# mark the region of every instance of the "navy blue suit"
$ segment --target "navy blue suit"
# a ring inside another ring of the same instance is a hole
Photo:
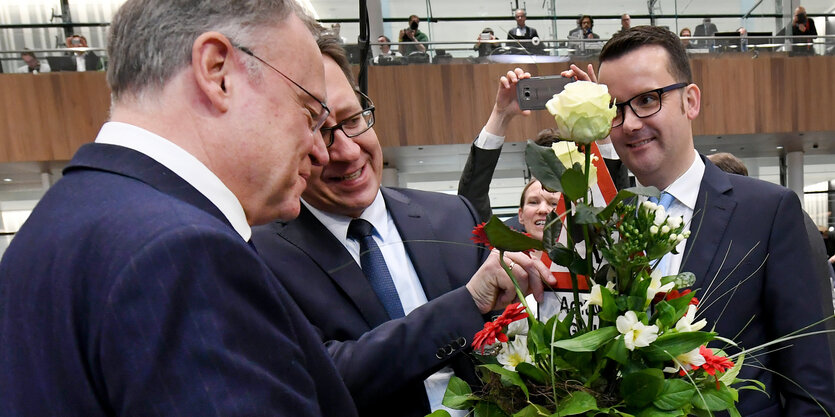
[[[445,366],[452,366],[458,376],[472,381],[474,375],[470,358],[465,355],[474,334],[483,327],[484,319],[464,286],[482,263],[488,252],[470,241],[471,231],[479,219],[472,206],[462,197],[413,190],[381,188],[387,207],[402,238],[429,302],[400,319],[390,320],[359,266],[340,241],[303,205],[299,218],[289,222],[276,222],[253,229],[253,240],[260,254],[318,330],[355,400],[362,416],[423,416],[430,411],[422,380]]]
[[[700,316],[708,319],[708,327],[715,325],[720,335],[733,339],[745,348],[752,348],[817,321],[824,317],[817,292],[816,272],[813,266],[801,208],[796,194],[786,188],[751,178],[725,173],[703,157],[705,167],[681,269],[695,273],[697,280],[693,288],[699,288]],[[773,370],[789,377],[821,402],[831,414],[835,414],[835,384],[828,342],[824,334],[788,341],[789,348],[764,355],[760,351],[746,358],[745,363]],[[744,416],[810,416],[825,415],[821,409],[796,385],[770,372],[747,365],[740,374],[739,378],[756,379],[766,384],[770,397],[755,391],[740,391],[739,411]],[[786,398],[786,408],[780,406],[780,394]]]
[[[130,149],[112,145],[92,144],[82,146],[66,169],[64,177],[49,190],[11,243],[0,267],[0,414],[14,416],[283,416],[356,415],[350,396],[312,328],[270,271],[212,203],[185,181],[152,159]]]

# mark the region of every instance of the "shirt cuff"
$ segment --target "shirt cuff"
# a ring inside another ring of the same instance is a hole
[[[476,147],[487,150],[492,150],[499,149],[502,147],[506,137],[492,134],[486,131],[486,127],[481,130],[481,131],[474,143]]]

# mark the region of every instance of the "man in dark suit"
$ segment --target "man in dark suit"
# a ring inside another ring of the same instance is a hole
[[[89,71],[96,71],[100,69],[101,65],[101,61],[94,51],[86,49],[88,46],[86,38],[80,35],[73,35],[67,38],[66,43],[67,47],[77,50],[71,54],[71,58],[69,61],[69,71],[76,71],[80,72]]]
[[[116,12],[110,29],[108,82],[113,98],[110,121],[104,125],[94,143],[82,146],[66,169],[63,178],[48,191],[9,246],[0,267],[0,414],[18,416],[254,416],[357,416],[351,397],[321,343],[293,300],[248,243],[251,225],[298,215],[299,199],[312,165],[328,161],[318,130],[329,112],[318,97],[325,97],[322,60],[311,33],[314,24],[294,2],[266,2],[129,0]],[[264,42],[280,36],[286,43]]]
[[[816,278],[797,194],[785,188],[756,179],[726,174],[694,150],[691,123],[700,110],[700,90],[693,82],[687,55],[677,36],[664,28],[643,26],[615,34],[600,54],[599,82],[607,85],[618,106],[611,137],[618,154],[642,185],[653,186],[674,196],[668,213],[684,216],[692,234],[679,248],[680,254],[671,256],[664,272],[691,271],[698,277],[693,287],[699,289],[699,312],[721,335],[734,339],[741,348],[751,349],[822,320],[825,316],[818,301]],[[740,391],[738,409],[745,416],[823,416],[835,412],[835,382],[827,337],[818,333],[748,354],[738,378],[759,380],[765,384],[768,395],[754,391]],[[595,80],[593,73],[587,74],[574,66],[562,75]],[[642,107],[631,100],[641,98]]]
[[[483,327],[486,313],[502,308],[516,298],[514,287],[498,263],[498,255],[468,241],[479,218],[467,201],[457,196],[381,186],[383,160],[381,147],[373,128],[373,103],[356,92],[349,65],[339,44],[326,35],[318,41],[324,56],[327,91],[332,113],[322,130],[330,157],[328,165],[313,168],[300,216],[294,221],[281,221],[254,229],[253,240],[258,251],[319,332],[363,416],[423,416],[438,408],[452,373],[469,380],[473,375],[472,365],[466,355],[474,334]],[[529,288],[540,299],[542,288],[540,276],[554,282],[544,264],[521,253],[506,253],[505,257],[525,292]],[[374,248],[362,249],[364,240],[353,237],[354,226],[370,222]],[[392,292],[380,293],[376,274],[381,267],[390,275],[387,280]],[[374,268],[366,260],[381,254],[383,261]]]
[[[508,40],[533,40],[534,38],[539,39],[539,37],[536,29],[526,25],[526,11],[520,8],[514,11],[514,16],[517,26],[509,31],[507,37]],[[534,54],[541,54],[544,48],[540,45],[535,45],[531,42],[508,42],[505,44],[509,47],[517,47]]]

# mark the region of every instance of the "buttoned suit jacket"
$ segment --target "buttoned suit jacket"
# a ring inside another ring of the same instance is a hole
[[[815,280],[819,278],[814,271],[799,201],[795,193],[783,187],[747,177],[725,173],[703,157],[705,168],[690,228],[691,235],[686,244],[681,270],[695,273],[700,302],[699,317],[703,317],[723,336],[734,339],[743,348],[750,349],[816,322],[824,317]],[[739,412],[746,416],[809,416],[826,415],[803,390],[809,391],[832,415],[835,410],[835,387],[828,343],[826,335],[816,335],[794,340],[782,345],[791,347],[766,354],[755,352],[747,356],[739,378],[756,379],[766,384],[770,397],[756,391],[740,391]],[[796,385],[762,368],[776,371],[792,379]],[[781,396],[785,398],[785,407],[781,406]]]
[[[180,177],[144,154],[119,146],[89,143],[80,148],[58,182],[43,197],[9,247],[0,266],[0,415],[17,416],[285,416],[356,416],[350,396],[310,324],[252,248],[242,240],[215,205]]]
[[[319,333],[356,402],[362,416],[425,416],[429,411],[423,380],[444,366],[452,366],[457,376],[472,382],[474,376],[471,359],[466,356],[473,335],[483,327],[484,319],[464,286],[486,258],[487,250],[472,244],[470,236],[478,217],[471,205],[461,197],[422,191],[382,187],[382,192],[387,208],[403,240],[408,255],[416,271],[428,302],[400,319],[390,320],[359,266],[341,242],[304,206],[298,218],[289,222],[277,222],[253,229],[253,240],[260,254],[295,299]]]

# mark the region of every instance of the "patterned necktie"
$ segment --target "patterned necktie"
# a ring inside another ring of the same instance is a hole
[[[648,201],[662,206],[669,215],[669,209],[672,203],[676,198],[669,193],[665,191],[661,193],[660,199],[653,197],[649,197]],[[668,253],[662,257],[658,264],[657,269],[661,272],[663,276],[671,275],[670,266],[669,266],[673,253]]]
[[[353,219],[350,224],[348,230],[348,237],[360,242],[360,261],[362,269],[377,296],[392,319],[400,318],[405,316],[397,291],[382,254],[377,244],[372,237],[373,227],[369,222],[363,219]]]

